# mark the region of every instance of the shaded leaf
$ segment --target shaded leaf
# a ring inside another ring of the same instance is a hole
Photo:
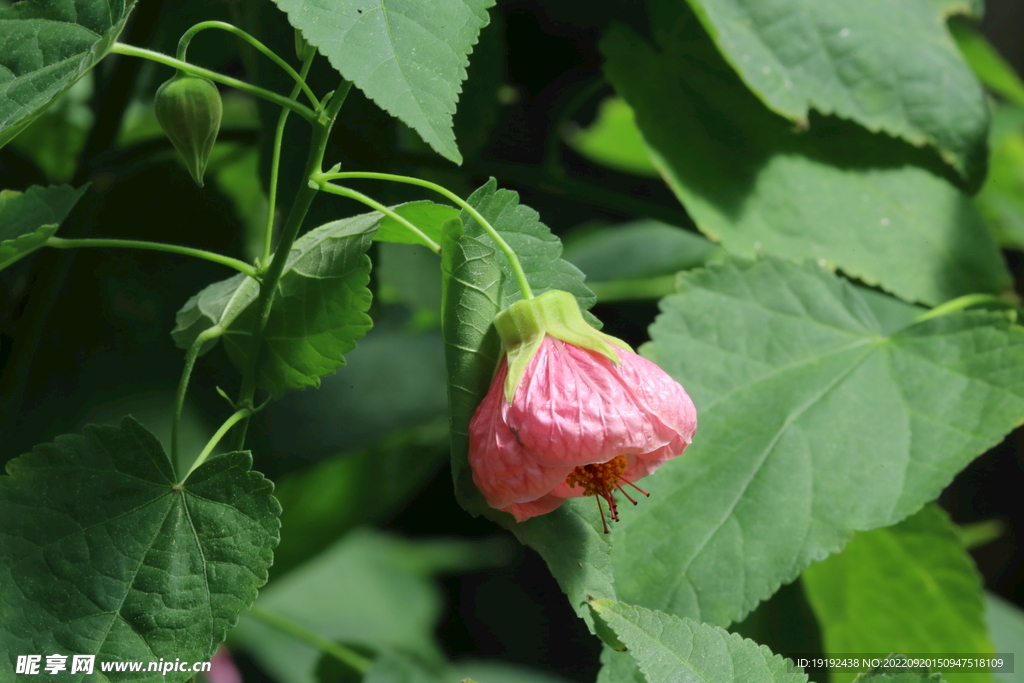
[[[589,603],[600,620],[607,624],[625,644],[649,683],[731,683],[735,681],[750,683],[785,682],[804,683],[808,677],[789,661],[771,653],[767,648],[717,627],[633,605],[605,600],[594,600]]]
[[[975,201],[995,237],[1003,246],[1024,251],[1024,109],[1010,105],[996,104],[993,108],[993,124],[990,140],[991,152],[989,174]]]
[[[87,186],[76,189],[67,185],[45,186],[31,186],[24,193],[8,190],[0,191],[0,271],[30,253],[44,246],[47,240],[55,234],[60,225],[86,190]]]
[[[634,112],[622,98],[612,97],[604,100],[599,106],[597,116],[593,123],[587,128],[572,131],[567,138],[570,145],[583,156],[595,162],[617,170],[647,176],[656,177],[660,174],[650,158],[642,136],[635,123]]]
[[[896,525],[856,534],[843,551],[803,570],[802,583],[822,630],[826,656],[838,653],[884,653],[894,651],[908,653],[976,653],[980,657],[995,652],[985,624],[981,577],[946,514],[933,504]],[[951,668],[944,675],[950,683],[991,682],[989,673],[961,672]],[[854,679],[852,672],[831,671],[832,683],[841,683]]]
[[[627,29],[614,30],[603,43],[608,77],[636,111],[637,122],[668,182],[701,230],[733,253],[745,256],[766,253],[799,260],[814,259],[912,301],[934,304],[968,293],[1001,291],[1010,285],[1004,261],[968,197],[946,180],[925,169],[929,160],[904,144],[835,119],[816,119],[809,132],[794,132],[791,123],[771,113],[737,81],[695,19],[674,2],[656,0],[654,22],[660,53]],[[765,12],[780,3],[765,3]]]
[[[688,0],[727,61],[754,93],[772,110],[794,121],[807,122],[809,109],[855,121],[869,130],[889,133],[917,145],[927,144],[937,148],[945,160],[972,182],[979,184],[984,175],[987,116],[982,90],[945,27],[945,14],[953,8],[938,6],[934,0],[865,0],[853,4],[839,0]]]
[[[268,480],[251,469],[251,455],[240,451],[212,457],[194,471],[183,485],[177,485],[170,461],[154,437],[129,417],[118,427],[90,426],[83,435],[64,435],[10,462],[0,484],[0,603],[5,607],[0,626],[0,676],[9,681],[17,653],[56,653],[95,654],[98,661],[208,660],[240,614],[250,606],[264,582],[278,538],[280,508]],[[185,681],[193,673],[173,672],[136,679]]]
[[[317,557],[275,581],[259,594],[258,607],[285,617],[333,641],[358,644],[380,651],[389,649],[404,652],[433,667],[443,665],[443,657],[432,635],[443,609],[442,594],[431,578],[434,573],[464,570],[508,561],[507,547],[501,542],[442,539],[408,541],[369,529],[355,530]],[[320,652],[304,642],[286,636],[251,617],[244,616],[231,636],[247,649],[275,679],[285,683],[312,683]]]
[[[345,364],[344,355],[355,347],[355,343],[373,324],[366,312],[372,295],[368,289],[370,262],[365,253],[382,216],[375,212],[332,222],[310,231],[295,241],[278,286],[265,332],[258,377],[259,385],[279,396],[287,390],[319,385],[320,377],[331,373]],[[218,325],[226,331],[223,337],[229,357],[240,370],[249,364],[250,341],[257,311],[254,305],[260,286],[250,278],[240,275],[211,285],[192,297],[178,313],[172,336],[179,347],[188,348],[202,331]],[[207,343],[206,351],[215,344],[215,340]]]
[[[11,6],[0,8],[0,99],[0,148],[15,137],[64,92],[83,76],[105,56],[122,31],[136,0],[24,0]]]
[[[385,110],[411,127],[438,153],[457,163],[462,163],[452,128],[452,119],[468,63],[467,56],[476,42],[480,31],[488,22],[487,8],[493,5],[493,0],[397,0],[386,3],[382,0],[341,0],[327,4],[310,0],[274,0],[288,14],[289,20],[326,57],[337,70]]]

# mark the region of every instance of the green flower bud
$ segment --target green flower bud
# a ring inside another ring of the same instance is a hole
[[[189,171],[196,183],[202,188],[204,172],[218,133],[222,116],[222,102],[218,91],[213,82],[203,78],[179,74],[161,85],[155,96],[155,111],[157,119],[174,146],[182,156]]]
[[[315,52],[316,48],[311,45],[305,38],[303,33],[299,29],[295,28],[294,31],[294,36],[295,52],[297,57],[300,62],[304,62],[309,56]]]

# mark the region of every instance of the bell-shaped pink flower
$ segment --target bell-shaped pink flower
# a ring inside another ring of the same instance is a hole
[[[598,496],[607,503],[612,520],[618,519],[615,490],[636,503],[623,486],[638,488],[633,483],[657,470],[663,462],[680,455],[693,438],[697,424],[695,407],[683,387],[655,364],[629,351],[627,344],[592,329],[582,318],[574,298],[563,292],[549,292],[536,299],[518,302],[495,321],[506,349],[489,390],[470,422],[470,462],[475,483],[492,507],[510,512],[519,521],[552,511],[570,497]],[[526,315],[515,307],[530,308]]]

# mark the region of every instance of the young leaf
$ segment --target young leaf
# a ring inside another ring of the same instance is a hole
[[[983,312],[953,314],[919,323],[887,336],[855,289],[824,269],[767,259],[752,263],[733,262],[680,276],[680,293],[666,298],[643,352],[684,385],[697,405],[700,422],[696,437],[684,456],[668,463],[644,485],[653,495],[636,514],[624,514],[613,532],[615,585],[621,599],[718,624],[737,620],[808,565],[839,549],[854,532],[893,524],[934,498],[969,461],[995,444],[1024,417],[1024,329],[1010,324],[1005,315]]]
[[[688,0],[727,61],[750,89],[772,110],[796,122],[807,122],[809,108],[855,121],[867,129],[901,137],[915,145],[931,144],[945,160],[975,184],[984,176],[987,114],[982,90],[945,27],[945,9],[932,0],[865,0],[854,4],[838,0],[781,0],[749,3],[741,0]]]
[[[288,14],[290,22],[326,57],[337,70],[384,109],[414,129],[439,154],[457,163],[462,163],[452,129],[452,119],[468,63],[467,57],[481,30],[488,22],[487,9],[494,4],[493,0],[436,0],[426,3],[421,0],[339,0],[329,3],[306,0],[274,0]]]
[[[0,603],[5,607],[0,626],[0,679],[12,680],[16,654],[39,653],[93,654],[99,661],[166,660],[208,661],[240,614],[250,606],[264,582],[278,538],[280,506],[271,494],[273,485],[259,473],[251,471],[251,456],[243,451],[214,456],[194,471],[183,485],[177,484],[170,462],[155,437],[129,417],[118,426],[89,426],[82,435],[64,435],[8,463],[8,476],[0,476]],[[166,680],[184,681],[193,674],[172,672]]]
[[[696,20],[677,2],[657,0],[655,26],[660,52],[626,28],[614,31],[604,40],[607,76],[635,110],[638,124],[667,181],[702,231],[733,253],[748,257],[763,253],[830,264],[870,284],[875,284],[905,299],[934,305],[966,293],[1003,291],[1012,282],[1001,255],[968,196],[925,167],[932,162],[917,149],[836,119],[816,119],[810,131],[795,132],[791,123],[767,110],[738,80]],[[839,13],[861,12],[859,4]]]
[[[469,197],[468,202],[492,225],[518,256],[535,296],[555,288],[575,295],[582,311],[586,311],[596,303],[596,297],[584,283],[585,277],[578,268],[561,258],[562,250],[561,242],[540,220],[539,214],[535,210],[520,204],[518,194],[509,190],[498,190],[496,181],[492,178]],[[465,225],[465,234],[495,249],[497,261],[504,275],[499,308],[503,309],[522,298],[515,276],[507,259],[484,229],[467,213],[463,211],[462,219]],[[599,327],[599,322],[590,317],[589,321]]]
[[[87,186],[77,189],[64,185],[47,187],[31,186],[24,193],[8,190],[0,191],[0,270],[12,264],[21,258],[45,245],[47,239],[54,235],[60,225],[86,190]]]
[[[24,0],[13,5],[0,8],[0,34],[4,39],[0,45],[0,66],[5,74],[0,83],[0,148],[12,139],[107,54],[122,31],[136,0]]]
[[[805,683],[808,677],[789,661],[771,653],[768,648],[714,626],[625,603],[594,599],[589,604],[598,619],[612,629],[625,645],[649,683],[731,683],[738,680],[747,683]]]
[[[985,624],[981,578],[944,511],[930,504],[920,512],[893,526],[856,534],[843,551],[805,569],[801,581],[822,629],[826,655],[837,653],[879,652],[930,653],[977,653],[980,657],[995,652]],[[950,668],[944,676],[952,683],[985,683],[992,680],[990,673],[962,673]],[[832,683],[842,683],[854,679],[853,673],[832,671]]]
[[[310,231],[295,242],[278,286],[265,333],[258,377],[259,384],[278,396],[289,390],[319,385],[319,378],[346,364],[344,356],[373,324],[366,312],[372,296],[368,289],[370,262],[365,253],[382,216],[375,212],[332,222]],[[172,336],[180,348],[188,348],[202,331],[217,325],[226,330],[224,340],[229,357],[240,368],[247,366],[259,285],[251,278],[241,275],[211,285],[192,297],[179,312]],[[215,342],[211,340],[203,351],[211,349]]]
[[[449,220],[459,217],[459,211],[453,207],[428,201],[416,201],[393,207],[395,212],[408,220],[436,243],[440,243],[443,225]],[[380,225],[374,237],[376,241],[430,246],[389,216],[385,216],[381,220]]]

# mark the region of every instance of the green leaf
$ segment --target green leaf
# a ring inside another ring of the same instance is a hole
[[[949,21],[948,27],[966,61],[980,81],[991,90],[1001,95],[1019,106],[1024,106],[1024,84],[1014,70],[1002,57],[977,28],[963,19],[954,18]]]
[[[445,348],[451,440],[452,473],[456,497],[463,508],[476,516],[489,509],[480,493],[473,483],[468,458],[469,443],[468,428],[472,416],[487,390],[500,357],[500,341],[492,324],[494,318],[501,309],[500,298],[503,275],[494,249],[463,233],[462,220],[446,223],[442,243],[442,326]]]
[[[24,0],[11,6],[0,8],[0,36],[5,37],[0,49],[0,147],[6,144],[25,128],[47,107],[84,75],[106,55],[122,31],[136,0]]]
[[[603,43],[607,76],[636,111],[637,122],[668,182],[701,230],[735,254],[750,257],[762,253],[835,265],[847,273],[908,300],[934,304],[968,293],[1003,291],[1011,280],[1001,255],[968,197],[946,180],[923,167],[930,162],[917,149],[835,119],[817,119],[809,132],[795,132],[791,123],[772,114],[739,83],[693,17],[688,17],[680,4],[656,0],[654,23],[661,53],[627,29],[614,30]],[[837,14],[860,11],[857,3]],[[757,4],[767,10],[778,2]]]
[[[641,671],[635,659],[629,654],[616,651],[609,647],[605,646],[602,651],[601,660],[602,666],[599,672],[597,683],[648,683]]]
[[[452,128],[452,119],[468,63],[467,57],[481,30],[488,22],[487,9],[494,4],[493,0],[437,0],[427,3],[417,0],[339,0],[330,4],[309,0],[274,0],[287,13],[293,26],[301,30],[308,41],[319,49],[344,78],[351,81],[386,111],[411,127],[439,154],[457,163],[462,163]]]
[[[328,223],[305,234],[294,243],[279,284],[265,332],[258,378],[259,384],[278,397],[288,390],[320,385],[320,377],[331,373],[345,364],[344,354],[355,348],[355,343],[373,324],[366,312],[372,297],[368,289],[370,262],[365,254],[382,215],[375,212]],[[228,355],[240,370],[249,364],[251,331],[255,324],[258,284],[250,278],[241,275],[212,284],[190,299],[179,312],[172,336],[179,347],[188,348],[200,333],[216,325],[226,330],[223,337]],[[212,347],[216,341],[210,341],[204,351]]]
[[[842,552],[803,570],[802,583],[822,630],[826,656],[838,653],[976,653],[979,657],[995,652],[985,624],[981,577],[946,514],[933,503],[897,525],[856,534]],[[945,674],[950,683],[991,682],[990,673],[962,673],[950,668]],[[842,683],[855,677],[851,672],[831,671],[832,683]]]
[[[459,211],[453,207],[428,201],[416,201],[393,207],[396,213],[408,220],[436,243],[440,242],[444,223],[459,216]],[[386,216],[381,219],[379,227],[374,237],[376,241],[430,246],[390,217]]]
[[[767,683],[771,682],[804,683],[808,677],[789,661],[771,653],[767,648],[717,627],[633,605],[605,600],[592,600],[590,606],[600,620],[607,624],[625,644],[649,683],[732,683],[737,680],[746,683]]]
[[[966,178],[979,184],[984,174],[988,119],[982,90],[945,27],[944,16],[949,9],[931,0],[865,0],[854,4],[840,0],[773,0],[769,2],[745,2],[741,0],[688,0],[726,60],[755,94],[772,110],[796,122],[807,123],[809,109],[858,122],[863,127],[903,138],[915,145],[931,145]]]
[[[986,592],[984,597],[986,610],[986,620],[997,652],[1004,653],[1014,652],[1024,640],[1024,612],[1017,606],[990,592]],[[999,672],[992,675],[997,683],[1024,683],[1024,669],[1017,667],[1014,673]]]
[[[642,136],[635,123],[633,110],[622,98],[611,97],[602,101],[598,109],[597,117],[590,127],[573,131],[568,137],[569,144],[579,153],[590,160],[617,170],[644,176],[656,177],[660,174],[651,160]]]
[[[519,203],[518,194],[513,191],[497,189],[497,182],[492,178],[468,197],[468,202],[492,225],[517,255],[535,295],[554,289],[566,291],[574,295],[584,313],[595,304],[596,298],[584,283],[585,276],[577,267],[562,259],[562,243],[541,220],[537,211]],[[504,275],[500,298],[501,310],[522,298],[515,276],[507,259],[484,229],[467,213],[463,211],[462,218],[465,228],[465,234],[495,249],[497,261]],[[591,316],[588,322],[599,327],[599,322]]]
[[[119,427],[89,426],[83,435],[64,435],[10,462],[0,484],[0,602],[5,608],[0,626],[0,677],[11,681],[15,654],[36,653],[95,654],[98,662],[167,659],[207,661],[266,580],[278,534],[280,507],[272,495],[273,484],[251,468],[251,456],[243,451],[214,456],[193,472],[184,485],[177,484],[170,461],[154,437],[129,417]],[[176,672],[137,679],[184,681],[193,674]]]
[[[976,204],[987,222],[995,237],[1003,246],[1024,251],[1024,109],[1016,106],[996,104],[993,108],[993,123],[990,144],[992,150],[988,178],[976,197]]]
[[[970,460],[1000,441],[1024,416],[1024,331],[999,313],[969,312],[934,318],[886,336],[856,289],[822,268],[767,259],[752,263],[732,262],[681,275],[678,294],[666,298],[643,352],[684,385],[698,408],[699,426],[692,446],[643,484],[653,495],[638,508],[624,510],[612,534],[615,587],[621,599],[720,625],[739,619],[810,564],[841,548],[854,532],[895,524],[934,498]]]
[[[669,275],[702,265],[720,250],[716,245],[698,234],[652,219],[640,219],[630,222],[589,231],[578,237],[574,235],[567,239],[563,257],[586,274],[588,282],[606,282]]]
[[[457,539],[408,541],[369,529],[360,529],[351,533],[319,556],[272,583],[260,593],[257,605],[267,611],[281,615],[330,640],[367,646],[377,650],[391,649],[405,652],[431,666],[440,666],[444,660],[432,634],[443,611],[442,594],[431,578],[436,573],[463,570],[507,562],[507,548],[503,542],[474,542]],[[293,639],[251,617],[244,616],[231,636],[248,650],[275,679],[285,683],[311,683],[320,652],[304,642]]]
[[[86,190],[87,186],[76,189],[66,185],[48,186],[31,186],[23,193],[10,190],[0,190],[0,271],[28,254],[44,246],[48,238],[52,236]]]

